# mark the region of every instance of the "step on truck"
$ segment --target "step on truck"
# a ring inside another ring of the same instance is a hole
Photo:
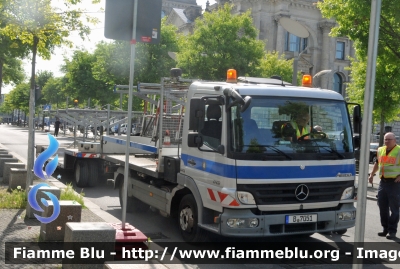
[[[334,232],[342,234],[355,225],[356,210],[354,204],[355,163],[353,133],[360,132],[360,105],[348,104],[339,93],[330,90],[292,85],[281,80],[249,77],[236,77],[236,70],[229,70],[226,82],[216,82],[182,79],[179,70],[173,69],[170,78],[162,78],[160,84],[140,83],[136,90],[149,97],[144,99],[155,107],[154,113],[145,114],[140,136],[130,137],[129,153],[129,163],[125,165],[126,138],[103,135],[99,147],[102,161],[113,165],[115,188],[119,188],[120,201],[125,190],[128,196],[127,211],[133,211],[151,208],[166,217],[175,217],[183,239],[188,242],[203,241],[209,232],[231,237],[264,237],[288,235],[309,235],[320,232]],[[301,136],[297,135],[293,122],[300,112],[309,114]],[[128,189],[124,190],[124,166],[129,164]],[[87,160],[81,159],[82,166]]]

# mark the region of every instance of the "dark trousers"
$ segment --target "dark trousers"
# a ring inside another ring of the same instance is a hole
[[[393,181],[387,181],[381,180],[379,185],[378,192],[378,204],[380,211],[380,218],[383,229],[389,233],[396,233],[398,225],[399,219],[400,194],[400,183],[396,183]]]

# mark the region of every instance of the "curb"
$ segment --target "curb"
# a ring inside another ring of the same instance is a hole
[[[100,218],[109,223],[121,223],[121,220],[118,219],[112,215],[103,210],[97,205],[95,204],[87,198],[83,196],[85,207]],[[52,185],[56,187],[61,189],[65,189],[67,186],[52,176],[50,176],[50,177],[47,181]],[[27,166],[27,160],[18,154],[14,152],[10,151],[9,154],[13,155],[23,163]],[[9,149],[0,143],[0,148]],[[79,194],[74,189],[74,191],[78,196]]]

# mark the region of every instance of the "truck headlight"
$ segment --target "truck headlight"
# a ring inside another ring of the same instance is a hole
[[[252,194],[248,192],[238,191],[237,193],[237,197],[242,204],[256,204],[255,201],[255,200]]]
[[[257,218],[231,218],[233,219],[228,219],[226,223],[228,227],[233,228],[255,228],[259,226],[259,219]]]
[[[343,221],[354,220],[356,217],[356,211],[353,211],[349,212],[342,212],[338,213],[338,218]]]
[[[351,199],[353,197],[354,187],[349,187],[345,189],[342,194],[341,199],[342,200]]]

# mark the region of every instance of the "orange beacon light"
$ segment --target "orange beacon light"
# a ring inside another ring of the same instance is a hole
[[[303,75],[302,80],[302,86],[305,87],[312,87],[312,79],[311,75]]]
[[[236,83],[237,81],[237,73],[235,69],[228,69],[227,74],[227,78],[226,82],[229,83]]]

